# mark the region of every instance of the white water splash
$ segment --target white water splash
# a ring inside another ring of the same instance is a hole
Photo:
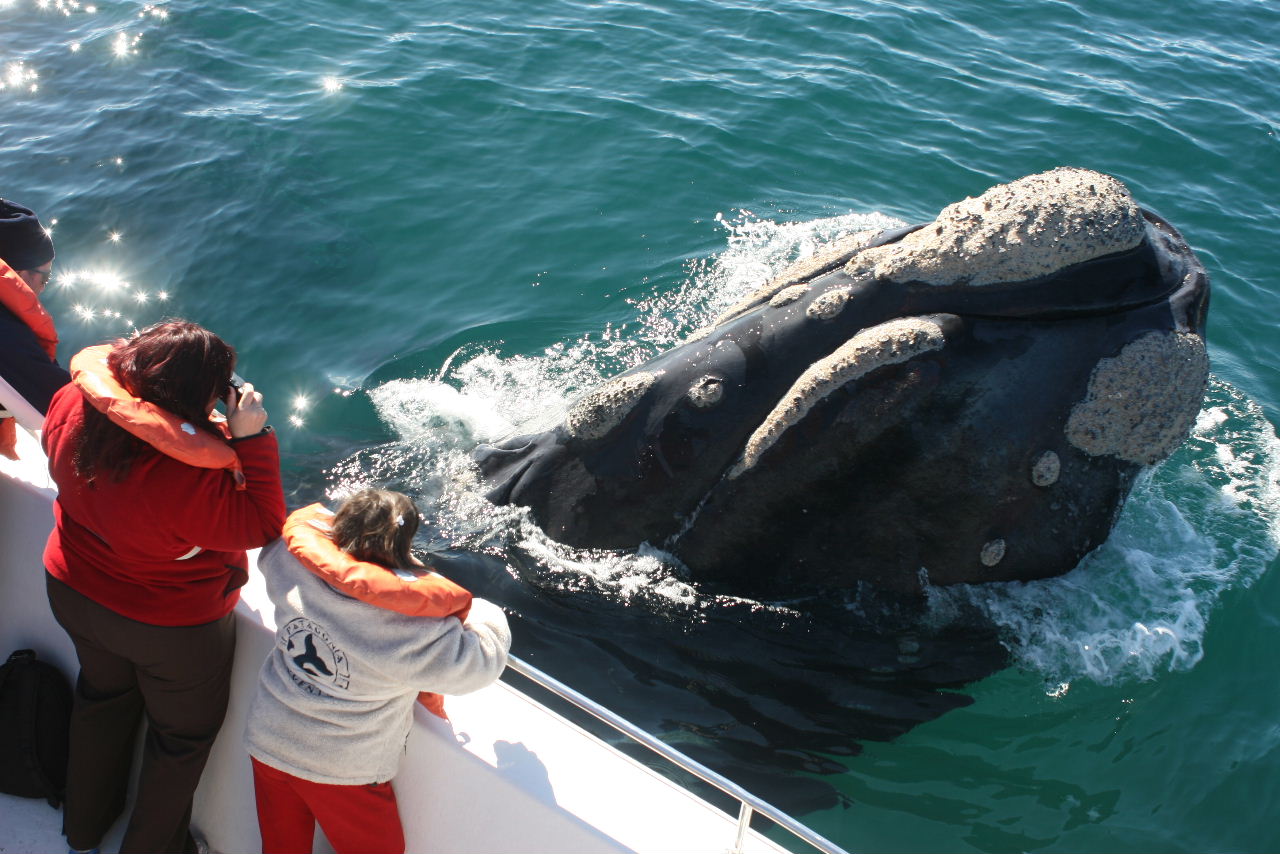
[[[815,254],[834,239],[851,233],[898,228],[906,223],[880,214],[851,214],[796,223],[776,223],[739,212],[733,219],[717,214],[716,221],[727,233],[727,248],[717,256],[689,263],[687,279],[681,286],[671,291],[633,302],[637,306],[640,324],[635,337],[653,348],[646,359],[681,342],[689,333],[704,326],[762,286],[793,262]]]
[[[468,448],[512,433],[514,427],[498,413],[504,410],[495,407],[493,397],[474,390],[464,393],[450,385],[436,381],[393,380],[371,391],[370,395],[381,417],[404,441],[417,444],[432,444],[440,448]]]

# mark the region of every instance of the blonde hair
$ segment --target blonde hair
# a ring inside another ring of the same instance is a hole
[[[360,560],[378,564],[390,568],[406,568],[415,564],[411,551],[412,540],[418,529],[419,519],[417,507],[407,495],[389,490],[366,489],[349,496],[337,511],[332,524],[333,541],[343,551]]]

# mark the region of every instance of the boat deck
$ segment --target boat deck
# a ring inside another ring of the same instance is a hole
[[[45,801],[0,794],[0,854],[49,854],[66,850],[66,844],[61,834],[61,810],[50,807]],[[104,841],[104,847],[110,850],[118,850],[123,830],[118,826]]]
[[[598,854],[613,852],[724,852],[735,847],[737,819],[624,754],[503,681],[471,694],[448,699],[449,723],[418,707],[400,771],[395,780],[409,852],[544,852]],[[274,610],[255,564],[236,610],[238,638],[230,707],[194,800],[193,820],[215,852],[258,851],[259,839],[250,765],[242,740],[250,696],[262,662],[274,643]],[[52,522],[53,488],[46,482],[42,453],[25,472],[0,462],[0,652],[29,647],[72,678],[77,670],[74,649],[48,610],[40,559]],[[60,832],[61,814],[39,799],[0,798],[0,853],[66,851]],[[778,853],[787,850],[752,830],[743,837],[741,851]],[[103,851],[118,850],[123,818],[103,842]],[[331,851],[321,837],[316,851]],[[30,437],[25,437],[26,453],[33,452]]]

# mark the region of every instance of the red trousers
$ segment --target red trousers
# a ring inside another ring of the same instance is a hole
[[[315,827],[317,821],[337,854],[404,854],[405,842],[395,795],[390,783],[359,785],[335,785],[310,782],[263,764],[256,759],[252,760],[257,810],[264,854],[311,854]]]

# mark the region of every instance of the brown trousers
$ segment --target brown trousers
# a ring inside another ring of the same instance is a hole
[[[204,625],[171,627],[149,625],[121,616],[46,574],[48,596],[55,617],[74,642],[80,664],[71,723],[69,767],[63,830],[72,849],[96,848],[124,808],[138,728],[144,712],[147,721],[135,802],[120,852],[195,852],[189,828],[194,792],[226,712],[235,644],[234,614]]]

